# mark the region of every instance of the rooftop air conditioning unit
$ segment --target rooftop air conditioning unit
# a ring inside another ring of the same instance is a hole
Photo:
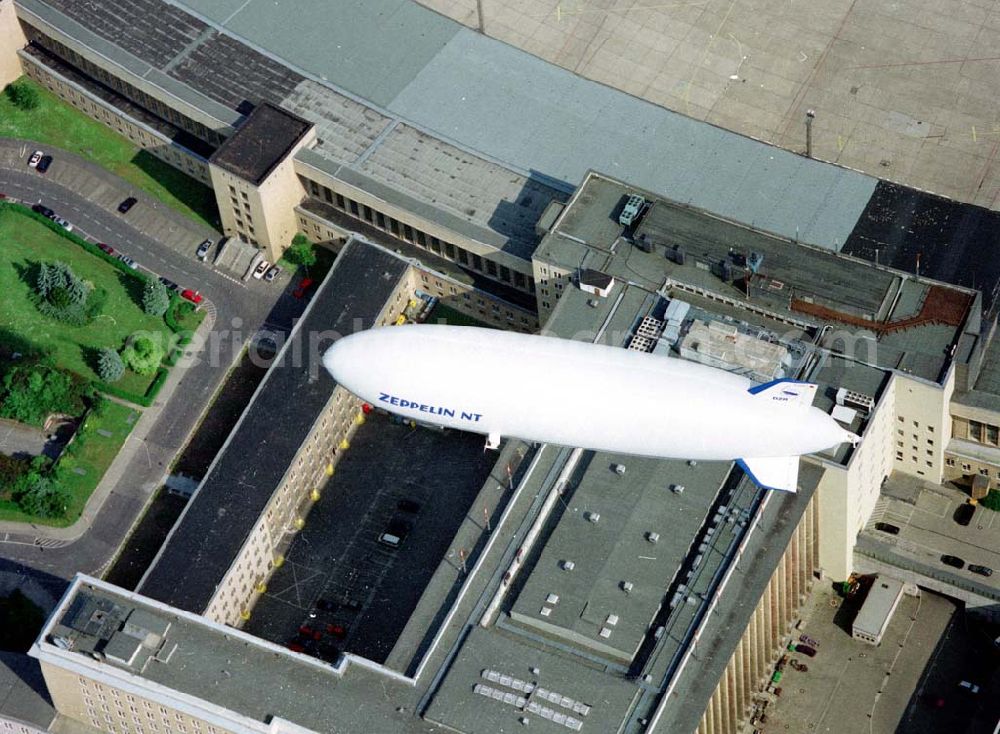
[[[626,581],[621,581],[621,589],[627,594],[633,590],[634,586],[632,582]]]
[[[575,567],[575,563],[570,560],[564,560],[561,564],[562,569],[566,571],[572,571]]]
[[[620,476],[624,475],[626,471],[626,467],[622,464],[613,464],[613,468],[616,474]]]
[[[600,519],[600,513],[594,512],[590,512],[586,514],[586,519],[592,523],[598,523]]]
[[[684,485],[676,484],[671,484],[671,491],[676,494],[680,494],[683,493],[685,488]]]
[[[647,532],[646,537],[649,542],[654,544],[658,542],[660,535],[655,532]]]

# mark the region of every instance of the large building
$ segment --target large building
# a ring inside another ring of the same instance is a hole
[[[545,732],[668,731],[734,732],[766,705],[770,675],[785,646],[806,594],[818,577],[844,578],[853,571],[855,545],[888,476],[940,482],[945,477],[951,393],[979,373],[986,336],[977,293],[768,235],[594,173],[549,223],[532,262],[548,331],[560,336],[712,363],[760,379],[779,375],[818,382],[817,404],[865,438],[860,446],[802,460],[797,494],[760,491],[734,464],[653,460],[508,440],[483,486],[471,486],[432,558],[418,540],[381,556],[368,517],[395,507],[395,498],[350,499],[347,459],[365,450],[358,401],[308,365],[278,360],[134,595],[81,577],[52,616],[35,649],[61,716],[114,731],[139,731],[129,720],[130,706],[202,731],[415,731],[425,729],[485,734],[523,725]],[[393,252],[352,238],[283,352],[287,358],[321,329],[394,322],[416,292],[424,271]],[[280,603],[268,594],[290,561],[293,574],[309,571],[296,560],[311,525],[355,512],[364,531],[343,584],[303,581]],[[648,204],[628,229],[617,221],[621,206],[634,194]],[[290,681],[280,697],[244,698],[262,680]],[[400,613],[392,583],[408,576],[419,586]],[[344,637],[332,648],[308,637],[324,624]],[[205,664],[180,666],[184,649],[208,650]],[[417,448],[407,448],[404,463],[418,465]],[[996,599],[1000,590],[984,586],[979,596]],[[295,681],[312,677],[300,696]],[[701,351],[696,340],[719,341]],[[102,625],[84,624],[98,611]]]

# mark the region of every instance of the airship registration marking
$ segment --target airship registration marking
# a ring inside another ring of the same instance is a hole
[[[478,422],[481,418],[482,414],[463,411],[457,411],[453,409],[445,407],[426,404],[401,398],[384,392],[380,392],[378,400],[402,408],[406,408],[435,415],[439,415],[447,417],[454,417],[459,414],[460,419],[474,422]]]

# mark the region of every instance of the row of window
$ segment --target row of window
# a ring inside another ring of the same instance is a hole
[[[988,445],[997,446],[1000,442],[1000,429],[997,425],[971,420],[968,423],[967,434],[964,436],[955,435],[959,438],[966,438],[969,440]],[[956,429],[963,424],[956,422]]]
[[[148,111],[210,144],[217,146],[223,142],[224,138],[221,134],[185,116],[172,107],[124,81],[117,76],[96,65],[72,49],[46,35],[32,26],[23,25],[27,39],[109,88]]]
[[[513,271],[509,268],[452,243],[441,240],[364,204],[355,201],[312,180],[302,178],[303,182],[312,196],[325,201],[351,216],[440,256],[524,291],[534,292],[534,279],[518,271]]]
[[[988,477],[990,476],[990,467],[978,466],[977,470],[980,475]],[[969,463],[962,463],[961,468],[964,473],[968,474],[972,472],[972,465]],[[957,464],[956,460],[952,458],[947,458],[945,461],[946,466],[951,467],[955,467]],[[1000,480],[1000,469],[996,469],[995,474],[997,479]]]

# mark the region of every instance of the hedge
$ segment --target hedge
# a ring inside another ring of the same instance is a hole
[[[144,284],[150,277],[130,268],[117,258],[108,254],[95,245],[85,240],[76,234],[66,230],[48,218],[34,211],[29,207],[17,203],[6,201],[0,201],[0,213],[5,209],[11,209],[19,213],[36,220],[57,234],[73,242],[91,254],[101,258],[122,272]]]
[[[92,383],[97,390],[144,407],[150,407],[162,388],[169,374],[169,370],[162,366],[158,368],[155,378],[142,396],[103,382],[96,382]]]

